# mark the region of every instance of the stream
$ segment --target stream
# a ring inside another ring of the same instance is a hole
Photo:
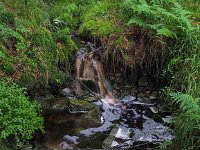
[[[139,149],[143,149],[147,150],[153,149],[163,142],[166,141],[170,141],[174,138],[172,129],[168,127],[171,117],[169,112],[162,112],[159,108],[158,104],[154,103],[149,100],[144,100],[131,96],[125,96],[120,100],[120,104],[111,105],[107,103],[103,99],[92,102],[95,104],[95,108],[86,112],[80,112],[76,110],[74,112],[64,111],[45,113],[45,119],[46,133],[42,141],[42,142],[37,143],[44,148],[37,148],[40,149],[60,149],[65,150],[72,149]]]
[[[42,139],[35,141],[35,149],[48,149],[52,150],[57,149],[61,150],[92,149],[130,149],[149,150],[154,149],[162,143],[166,141],[170,141],[174,138],[173,131],[170,127],[173,121],[173,119],[170,112],[163,110],[158,101],[158,93],[150,89],[145,91],[148,87],[148,83],[144,76],[141,76],[138,80],[139,89],[144,90],[136,95],[135,94],[135,89],[129,92],[126,90],[126,86],[122,85],[123,81],[119,81],[119,84],[113,88],[111,83],[105,78],[103,66],[94,47],[89,43],[89,48],[82,48],[77,52],[75,65],[76,75],[74,83],[74,86],[63,89],[62,94],[63,92],[64,97],[46,100],[42,103],[45,121],[45,134]],[[113,89],[118,89],[118,95],[114,94]],[[117,79],[113,79],[116,83]]]

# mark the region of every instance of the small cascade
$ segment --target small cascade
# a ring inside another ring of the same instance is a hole
[[[111,104],[115,104],[119,102],[117,100],[113,95],[112,89],[111,91],[110,89],[112,88],[108,88],[107,80],[105,78],[103,67],[103,66],[100,60],[99,59],[97,52],[100,49],[95,49],[89,42],[88,44],[90,48],[88,51],[86,48],[82,48],[77,52],[76,57],[75,68],[76,72],[75,87],[74,86],[76,94],[81,94],[83,90],[86,86],[84,85],[83,81],[91,81],[96,85],[97,89],[97,93],[94,94],[102,99]]]
[[[174,134],[170,126],[173,125],[174,120],[169,111],[160,106],[157,100],[158,91],[157,93],[152,87],[140,86],[137,92],[140,92],[136,98],[135,93],[135,87],[126,86],[118,88],[121,92],[118,99],[115,98],[111,84],[105,77],[103,66],[100,58],[99,49],[93,48],[95,47],[88,42],[89,48],[80,48],[76,55],[75,69],[76,73],[74,85],[74,91],[71,86],[63,89],[63,93],[64,97],[48,100],[43,105],[44,108],[49,111],[45,116],[46,133],[43,140],[35,140],[35,146],[42,146],[36,149],[57,149],[67,150],[68,149],[129,149],[136,149],[145,150],[154,149],[164,142],[168,142],[174,140]],[[95,95],[101,100],[96,101]],[[75,93],[80,97],[76,97]]]

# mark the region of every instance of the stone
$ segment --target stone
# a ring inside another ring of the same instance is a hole
[[[164,118],[161,119],[165,122],[163,123],[167,123],[170,124],[174,122],[173,117],[171,116],[167,116]]]
[[[117,132],[115,136],[117,138],[124,139],[128,140],[126,139],[130,139],[130,133],[131,133],[129,128],[122,128],[120,127]]]
[[[111,147],[115,147],[119,145],[120,144],[116,141],[113,141],[111,145]]]
[[[159,110],[157,107],[149,107],[151,111],[155,114],[158,114]]]
[[[103,146],[107,147],[105,148],[110,148],[111,147],[113,142],[115,138],[115,136],[118,131],[119,127],[115,127],[117,126],[113,127],[109,135],[103,142]]]
[[[142,99],[138,98],[136,100],[132,101],[131,100],[131,104],[135,105],[139,105],[151,107],[155,106],[156,103],[152,103],[152,101],[147,98]]]
[[[59,111],[63,111],[67,106],[60,104],[56,104],[52,106],[52,110]]]
[[[137,104],[147,106],[154,106],[156,104],[152,103],[149,99],[138,99],[138,101],[134,101],[133,104]]]
[[[97,101],[97,97],[92,96],[89,95],[81,97],[81,99],[82,99],[89,102]]]
[[[33,150],[32,145],[29,145],[24,148],[21,149],[23,150]]]
[[[152,94],[152,95],[157,96],[158,96],[158,92],[157,91],[153,91]]]
[[[44,99],[40,101],[39,101],[41,105],[43,110],[48,111],[63,111],[67,108],[69,104],[69,100],[65,97],[63,98],[58,98],[48,99]]]
[[[152,100],[156,100],[158,98],[156,96],[152,95],[148,97],[150,98],[148,99]]]
[[[136,96],[139,98],[142,98],[146,96],[142,93],[140,93]]]
[[[167,140],[171,140],[175,137],[172,135],[173,131],[168,127],[164,126],[160,123],[158,123],[151,119],[147,118],[148,119],[144,122],[143,126],[143,130],[140,130],[136,128],[134,130],[134,137],[135,141],[148,142],[155,142],[159,143],[164,141]]]
[[[73,150],[73,147],[72,147],[68,144],[66,142],[62,142],[58,145],[63,149],[69,150]]]
[[[149,94],[151,93],[151,91],[147,91],[144,93]]]
[[[76,141],[80,138],[76,136],[72,136],[66,135],[65,134],[64,139],[74,144],[78,144],[80,142]]]
[[[133,101],[136,100],[136,97],[132,96],[125,96],[122,101],[125,102]]]
[[[65,96],[73,96],[73,90],[69,88],[66,88],[62,90],[61,89],[60,93]]]
[[[95,108],[89,111],[85,114],[84,115],[83,117],[86,119],[87,119],[94,122],[94,124],[102,124],[103,120],[102,115],[101,117],[101,113],[99,109],[95,107]]]
[[[78,99],[73,99],[75,100],[70,100],[70,102],[69,109],[70,113],[85,113],[90,110],[94,108],[95,108],[95,104],[89,102],[84,100]]]

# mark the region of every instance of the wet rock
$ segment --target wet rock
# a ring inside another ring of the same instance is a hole
[[[83,113],[88,111],[94,108],[95,108],[95,104],[91,103],[90,102],[78,99],[75,99],[70,101],[69,111],[72,113]]]
[[[132,96],[126,96],[121,100],[124,102],[128,102],[136,100],[136,97]]]
[[[73,150],[73,147],[72,147],[68,144],[66,142],[62,142],[58,145],[64,150]]]
[[[152,94],[154,96],[158,96],[158,92],[157,91],[153,91]]]
[[[146,106],[154,106],[155,104],[156,103],[152,103],[149,99],[136,99],[138,100],[131,103],[134,104]]]
[[[73,90],[69,88],[66,88],[62,90],[61,89],[60,93],[65,96],[68,96],[73,97],[74,96],[73,91]]]
[[[69,100],[66,98],[56,98],[52,99],[44,99],[41,101],[39,101],[41,105],[43,110],[48,111],[63,111],[67,108],[69,104]]]
[[[147,98],[148,98],[148,100],[151,92],[150,91],[146,91],[144,94],[146,99]]]
[[[89,120],[93,121],[95,124],[101,124],[102,122],[101,113],[99,109],[97,108],[95,108],[89,111],[85,114],[84,115],[83,117],[88,119]]]
[[[64,140],[66,140],[74,144],[78,144],[80,142],[76,141],[80,138],[76,136],[72,136],[66,135],[64,136]]]
[[[109,135],[103,142],[103,146],[107,148],[110,148],[112,144],[114,139],[115,139],[115,136],[119,129],[119,128],[115,126],[116,127],[113,127]]]
[[[148,97],[150,98],[148,99],[152,100],[156,100],[158,98],[156,96],[152,95]]]
[[[50,108],[54,111],[61,111],[65,110],[67,106],[64,105],[60,103],[56,103],[58,104],[55,104]]]
[[[112,92],[113,91],[113,87],[111,83],[110,84],[109,80],[106,79],[104,83],[106,88],[107,88],[108,93],[109,92]]]
[[[124,139],[125,140],[130,139],[130,134],[131,132],[129,128],[124,128],[120,127],[117,132],[115,136],[117,138]]]
[[[144,93],[149,94],[151,93],[151,91],[147,91]]]
[[[136,96],[139,98],[142,98],[146,96],[142,93],[140,93]]]
[[[23,150],[33,150],[33,149],[32,145],[28,145],[24,148],[21,149]]]
[[[143,125],[143,130],[135,129],[134,130],[134,137],[135,141],[148,142],[162,142],[166,140],[171,140],[175,137],[172,136],[172,130],[167,127],[163,126],[161,123],[157,123],[151,119],[147,119],[145,123]]]
[[[113,141],[111,145],[111,147],[115,147],[119,145],[120,145],[117,141]]]
[[[108,137],[107,137],[103,143],[106,148],[114,148],[118,147],[119,148],[126,145],[130,144],[132,141],[131,139],[133,138],[129,135],[133,132],[132,131],[130,128],[126,128],[126,127],[121,126],[119,127],[114,127],[111,131],[111,132]]]
[[[149,107],[151,111],[155,114],[158,114],[159,110],[159,108],[155,106],[156,107]]]
[[[92,96],[90,95],[86,95],[88,96],[84,96],[80,98],[82,99],[89,102],[97,101],[97,97]]]
[[[173,117],[171,116],[167,116],[164,118],[161,119],[165,122],[164,123],[170,124],[174,122]]]
[[[64,124],[62,123],[67,123],[69,121],[69,117],[68,119],[67,115],[55,114],[53,114],[49,116],[48,121],[54,124],[55,125]]]
[[[111,105],[104,103],[103,103],[100,101],[98,102],[102,104],[97,104],[104,110],[102,114],[103,120],[104,120],[102,125],[98,127],[94,128],[90,128],[85,130],[81,130],[83,131],[79,132],[85,136],[89,137],[95,134],[97,134],[108,131],[113,127],[114,121],[120,120],[119,119],[121,115],[121,109],[114,107],[118,105]]]

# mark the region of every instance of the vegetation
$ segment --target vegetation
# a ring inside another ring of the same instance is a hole
[[[40,0],[23,1],[21,0],[13,2],[5,0],[0,3],[1,10],[0,15],[0,37],[1,48],[0,54],[1,62],[1,71],[0,75],[3,77],[11,77],[19,83],[20,85],[25,86],[30,89],[34,87],[43,86],[48,86],[49,80],[54,83],[56,80],[60,80],[64,81],[63,77],[65,73],[66,69],[62,69],[66,67],[66,63],[71,57],[73,52],[76,48],[75,43],[71,40],[70,35],[69,29],[60,27],[55,20],[52,20],[50,14],[47,12],[51,9],[46,3]],[[62,64],[63,68],[59,68],[59,64]]]
[[[17,145],[22,145],[27,140],[32,138],[32,134],[37,130],[43,130],[43,118],[39,115],[40,111],[39,106],[36,102],[30,102],[26,96],[25,97],[24,89],[21,88],[14,83],[10,82],[0,81],[0,133],[0,139],[6,139],[12,136],[14,137],[17,142]]]
[[[197,0],[99,0],[59,0],[55,1],[41,0],[18,0],[13,2],[12,0],[1,0],[0,5],[0,74],[1,80],[0,84],[1,90],[9,92],[6,97],[1,95],[1,113],[5,104],[12,108],[12,100],[21,107],[21,101],[26,104],[33,105],[33,115],[30,110],[23,107],[21,112],[25,111],[32,116],[36,124],[27,123],[27,126],[31,127],[30,132],[22,133],[28,129],[22,125],[17,131],[12,128],[17,123],[11,123],[8,127],[11,132],[6,128],[1,128],[1,138],[7,138],[12,132],[17,139],[29,139],[34,131],[36,125],[42,123],[41,117],[37,117],[38,107],[35,103],[30,103],[24,94],[21,88],[14,83],[8,83],[12,86],[9,87],[6,78],[10,78],[21,86],[29,89],[45,87],[49,87],[49,83],[61,84],[67,81],[67,73],[71,71],[71,64],[77,47],[71,35],[76,33],[81,37],[91,40],[97,45],[103,47],[102,53],[104,62],[114,70],[123,67],[143,71],[158,76],[162,74],[169,82],[164,92],[166,104],[170,104],[175,112],[176,120],[175,125],[175,130],[176,138],[171,145],[172,149],[199,149],[200,141],[200,98],[200,33],[199,29],[200,21],[200,2]],[[3,119],[8,114],[1,114]],[[9,123],[5,119],[2,123]],[[39,125],[39,129],[43,128]]]
[[[169,88],[165,89],[166,102],[172,104],[172,108],[177,108],[175,112],[177,112],[176,116],[175,129],[176,138],[174,141],[174,146],[172,149],[199,149],[199,112],[200,82],[199,78],[200,72],[200,67],[199,43],[200,39],[199,34],[199,2],[190,0],[182,1],[171,0],[165,1],[154,0],[148,1],[144,0],[132,1],[130,0],[112,1],[99,1],[92,3],[84,10],[83,17],[81,17],[82,23],[80,27],[80,32],[83,34],[88,34],[94,38],[94,41],[99,40],[101,44],[105,46],[104,55],[106,60],[112,58],[114,66],[119,62],[127,66],[135,68],[141,67],[149,72],[154,72],[154,74],[160,74],[160,71],[163,70],[163,75],[169,79]]]

